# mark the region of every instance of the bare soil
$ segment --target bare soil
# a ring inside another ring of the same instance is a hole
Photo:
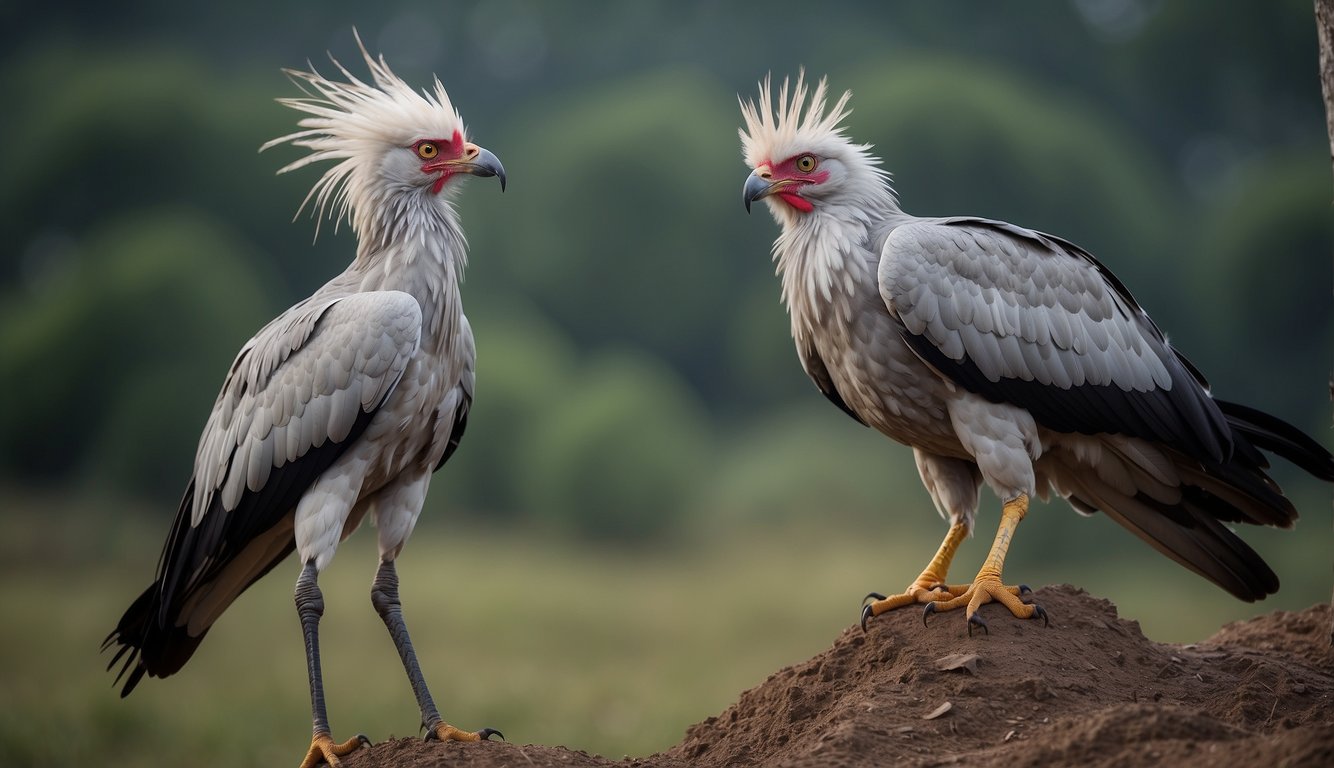
[[[646,758],[615,761],[558,746],[438,743],[403,738],[380,743],[343,759],[346,768],[454,766],[616,766],[642,768],[749,766],[1209,766],[1225,765],[1334,766],[1334,655],[1329,604],[1297,612],[1277,612],[1226,626],[1206,642],[1189,645],[1159,644],[1144,638],[1137,622],[1119,618],[1113,604],[1066,585],[1040,589],[1035,597],[1049,612],[1052,625],[1011,619],[998,605],[982,608],[992,631],[969,637],[960,614],[940,614],[925,628],[918,610],[905,609],[872,619],[865,634],[856,625],[842,632],[830,648],[807,661],[777,671],[721,713],[690,727],[678,746]]]

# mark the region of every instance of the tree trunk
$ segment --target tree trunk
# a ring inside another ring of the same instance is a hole
[[[1334,168],[1334,0],[1315,0],[1314,8],[1319,48],[1319,59],[1323,96],[1327,121],[1327,129],[1331,146],[1331,163]],[[1330,643],[1334,645],[1334,623],[1331,623]],[[1334,378],[1330,383],[1331,400],[1334,400]],[[1334,608],[1334,594],[1330,605]]]
[[[1315,15],[1319,46],[1319,63],[1324,101],[1327,120],[1327,128],[1331,144],[1331,161],[1334,166],[1334,0],[1315,0]]]

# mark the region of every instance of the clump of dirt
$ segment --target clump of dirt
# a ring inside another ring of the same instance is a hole
[[[923,627],[920,611],[902,610],[874,618],[864,634],[858,626],[845,630],[829,649],[807,661],[776,672],[721,713],[689,728],[682,742],[663,753],[640,759],[614,761],[559,747],[506,744],[437,744],[406,738],[378,744],[344,759],[347,768],[512,765],[647,768],[750,766],[1097,766],[1334,765],[1334,652],[1330,639],[1331,608],[1323,604],[1298,613],[1278,612],[1226,626],[1206,642],[1187,646],[1154,643],[1144,637],[1137,623],[1119,618],[1113,605],[1071,586],[1042,588],[1035,596],[1052,617],[1051,626],[1009,619],[1001,607],[984,607],[993,633],[968,635],[960,616],[945,614]]]

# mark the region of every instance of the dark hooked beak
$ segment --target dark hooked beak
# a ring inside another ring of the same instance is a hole
[[[778,191],[780,184],[762,176],[757,172],[753,172],[746,181],[743,188],[743,201],[748,214],[751,209],[752,202],[768,196]]]
[[[486,149],[475,145],[468,145],[477,152],[469,158],[465,149],[465,159],[461,159],[455,163],[457,171],[471,174],[480,177],[498,177],[503,193],[506,185],[506,176],[504,168],[500,161],[493,153]]]

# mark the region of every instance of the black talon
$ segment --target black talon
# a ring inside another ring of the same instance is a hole
[[[862,604],[865,605],[867,601],[872,599],[877,600],[882,600],[887,599],[885,595],[873,591],[868,593],[863,599]]]
[[[976,613],[968,618],[968,626],[969,636],[972,637],[974,625],[981,628],[985,634],[989,635],[989,629],[987,623]]]
[[[924,626],[928,626],[927,620],[930,615],[936,612],[936,605],[934,601],[925,604],[922,617]]]
[[[863,632],[867,632],[867,621],[874,615],[870,605],[866,604],[863,608],[861,615],[860,625]]]
[[[355,735],[362,747],[368,747],[372,746],[372,741],[365,733],[359,733]]]
[[[1036,618],[1040,616],[1044,622],[1044,628],[1050,625],[1048,612],[1040,605],[1034,604],[1034,612],[1031,618]]]

